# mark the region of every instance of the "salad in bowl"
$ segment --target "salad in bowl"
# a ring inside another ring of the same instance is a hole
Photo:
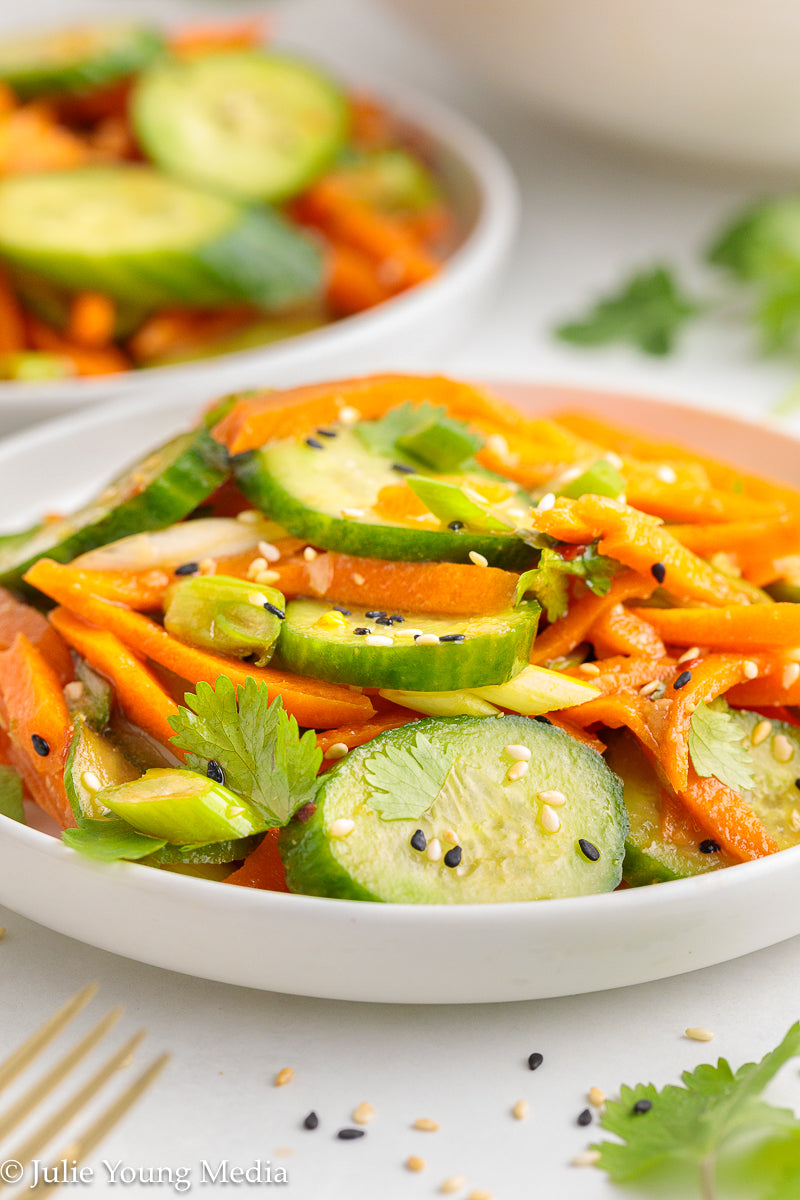
[[[572,410],[532,419],[477,385],[439,377],[385,375],[225,397],[193,427],[132,466],[81,510],[6,537],[0,546],[1,813],[24,820],[23,796],[54,820],[74,852],[102,861],[124,860],[254,888],[370,902],[448,905],[576,897],[688,878],[773,854],[800,841],[800,492],[684,448]]]

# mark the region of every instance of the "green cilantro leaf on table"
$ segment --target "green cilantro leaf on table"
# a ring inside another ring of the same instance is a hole
[[[800,1022],[793,1025],[777,1048],[757,1063],[748,1063],[734,1072],[724,1058],[683,1073],[682,1086],[668,1085],[659,1090],[652,1083],[620,1088],[620,1099],[608,1101],[600,1123],[604,1129],[620,1138],[619,1142],[604,1141],[591,1147],[599,1153],[598,1167],[606,1171],[614,1182],[624,1183],[667,1167],[688,1166],[696,1171],[704,1200],[713,1200],[717,1195],[717,1171],[719,1155],[739,1136],[786,1136],[785,1130],[800,1131],[800,1124],[790,1110],[774,1107],[759,1098],[764,1088],[786,1062],[800,1054]],[[796,1190],[800,1178],[794,1169],[800,1162],[792,1140],[780,1185],[784,1188],[786,1179],[792,1171]],[[740,1171],[749,1170],[752,1178],[739,1180],[760,1187],[765,1175],[758,1169],[758,1158],[752,1156],[740,1166]],[[782,1200],[797,1190],[769,1193],[763,1200]],[[638,1101],[650,1102],[648,1111],[635,1111]]]
[[[747,747],[743,744],[741,732],[736,726],[728,712],[723,709],[713,708],[701,702],[692,714],[688,742],[691,761],[697,774],[704,777],[712,776],[735,791],[745,791],[752,787],[754,778],[752,758]]]
[[[0,765],[0,814],[25,825],[25,818],[23,800],[23,787],[22,780],[16,770],[10,766]]]
[[[618,342],[630,343],[645,353],[663,357],[673,350],[678,331],[700,311],[700,305],[684,294],[671,271],[662,265],[636,273],[615,293],[600,299],[584,317],[561,324],[555,332],[560,339],[583,347],[598,346]]]
[[[63,843],[85,856],[101,862],[112,862],[122,860],[140,860],[163,848],[167,844],[165,839],[158,839],[139,832],[122,819],[94,819],[78,817],[77,827],[64,830],[62,836]]]
[[[199,683],[195,693],[185,694],[185,705],[169,721],[176,735],[171,739],[175,746],[189,752],[187,766],[205,773],[209,760],[215,760],[224,772],[227,787],[249,800],[273,827],[286,825],[295,812],[312,799],[317,789],[317,774],[323,758],[312,729],[300,736],[296,720],[284,712],[280,696],[270,702],[267,688],[251,677],[236,690],[228,677],[220,676],[214,689],[206,682]]]
[[[581,578],[595,595],[602,596],[608,593],[614,576],[620,568],[617,561],[597,553],[596,546],[588,546],[583,553],[567,560],[553,548],[542,549],[538,566],[525,574],[526,591],[533,593],[545,612],[549,622],[553,622],[566,614],[569,600],[568,586],[570,578]]]
[[[417,733],[413,744],[401,747],[387,744],[367,758],[365,764],[366,779],[371,790],[369,802],[374,811],[384,820],[417,819],[430,809],[442,790],[456,759],[455,753],[435,746],[423,733]]]

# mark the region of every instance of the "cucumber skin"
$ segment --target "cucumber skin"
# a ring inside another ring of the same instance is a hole
[[[57,536],[60,521],[44,528],[55,533],[53,544],[30,555],[25,553],[28,542],[12,546],[3,554],[0,547],[0,585],[39,594],[24,584],[22,577],[38,558],[46,557],[65,563],[90,550],[144,530],[164,528],[182,519],[222,484],[229,477],[221,448],[204,428],[180,437],[187,440],[186,446],[173,462],[139,493],[115,506],[101,519],[74,530],[59,542]]]
[[[179,863],[202,864],[225,864],[243,860],[255,849],[263,838],[264,834],[255,834],[243,838],[195,846],[180,846],[168,844],[145,860],[146,865],[159,866]]]
[[[129,30],[129,39],[115,46],[109,46],[80,61],[44,66],[4,70],[0,67],[0,79],[9,85],[22,101],[44,94],[86,92],[108,85],[147,66],[166,50],[164,38],[158,30],[144,26],[138,26]]]
[[[232,463],[237,483],[250,502],[296,536],[304,539],[314,546],[356,556],[415,562],[434,561],[470,563],[470,550],[482,554],[490,565],[513,571],[525,571],[535,563],[537,553],[520,540],[509,535],[480,534],[470,531],[418,530],[392,525],[370,524],[356,520],[339,518],[311,509],[294,497],[276,481],[266,466],[262,450],[252,450],[233,457]]]

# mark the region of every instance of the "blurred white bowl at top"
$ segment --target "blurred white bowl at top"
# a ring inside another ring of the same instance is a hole
[[[585,128],[651,149],[730,165],[800,172],[800,4],[795,0],[388,0],[395,7],[497,85],[534,108]]]

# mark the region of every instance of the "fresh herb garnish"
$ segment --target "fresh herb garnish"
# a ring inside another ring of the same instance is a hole
[[[312,799],[317,787],[317,773],[323,759],[312,730],[300,735],[296,720],[284,712],[280,696],[270,702],[267,688],[250,677],[237,690],[226,676],[221,676],[213,689],[207,682],[198,683],[196,693],[185,694],[185,704],[169,721],[176,735],[170,740],[179,748],[188,751],[187,766],[206,774],[211,759],[223,770],[227,788],[246,798],[264,816],[271,828],[286,825],[296,811]]]
[[[417,732],[413,745],[401,747],[388,744],[367,758],[365,764],[366,778],[371,790],[369,804],[384,820],[417,819],[429,810],[439,795],[456,760],[454,752],[439,749],[422,733]]]
[[[426,403],[416,406],[406,403],[388,411],[384,416],[374,421],[359,422],[353,428],[360,440],[370,449],[380,454],[391,455],[395,453],[397,440],[410,434],[421,420],[433,420],[446,417],[446,409]]]
[[[407,402],[375,421],[360,422],[354,426],[355,433],[368,448],[383,455],[394,456],[400,453],[428,468],[443,473],[455,470],[477,453],[484,444],[484,437],[471,431],[465,423],[448,416],[444,408],[425,403],[415,406]]]
[[[22,780],[16,770],[10,766],[0,765],[0,814],[25,825],[25,818],[23,800],[23,787]]]
[[[671,271],[662,265],[637,273],[615,293],[599,299],[592,309],[582,318],[561,324],[555,331],[560,339],[581,346],[598,346],[616,342],[624,342],[632,344],[647,354],[662,356],[672,351],[679,330],[700,311],[700,306],[683,293]]]
[[[736,791],[743,791],[752,787],[754,779],[752,759],[748,749],[742,742],[742,734],[727,711],[720,708],[711,708],[702,701],[692,714],[688,740],[689,752],[693,766],[698,775],[705,777],[713,776],[722,783]]]
[[[140,860],[161,849],[167,844],[165,840],[154,838],[139,832],[122,819],[93,819],[78,817],[77,827],[64,830],[62,840],[68,846],[85,856],[101,862],[112,862],[122,860]]]
[[[569,601],[568,585],[571,578],[581,578],[595,595],[602,596],[608,593],[614,576],[621,567],[615,560],[599,554],[595,546],[591,545],[581,554],[566,560],[556,550],[549,548],[542,549],[538,567],[525,574],[526,591],[533,593],[545,611],[548,621],[553,622],[566,614]]]

